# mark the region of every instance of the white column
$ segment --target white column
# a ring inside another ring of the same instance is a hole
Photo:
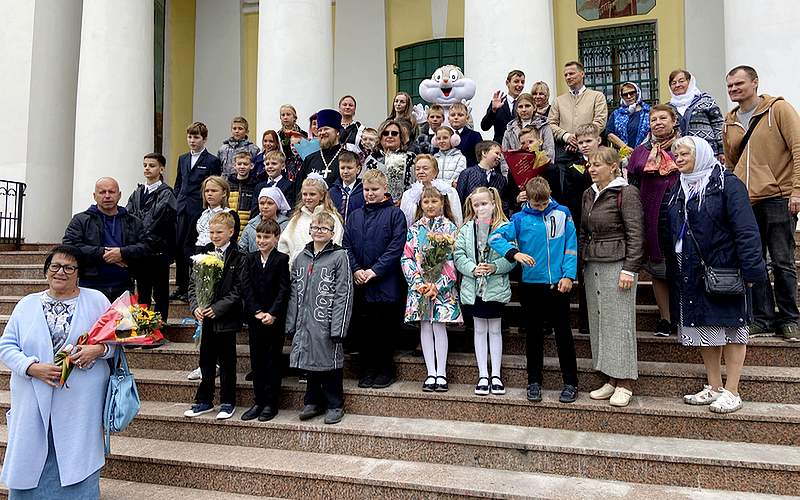
[[[154,63],[153,59],[154,31],[154,6],[152,0],[83,0],[82,24],[75,127],[75,162],[72,204],[73,212],[84,210],[91,202],[95,181],[102,176],[114,177],[120,184],[124,203],[142,176],[142,156],[154,149]]]
[[[257,118],[258,130],[276,129],[280,126],[279,107],[285,103],[293,104],[298,112],[298,125],[307,130],[309,116],[323,108],[335,107],[333,100],[333,49],[331,0],[261,0],[259,4],[259,16],[257,98]],[[350,25],[347,29],[352,36],[358,37],[364,26]],[[360,51],[350,54],[353,59],[360,59]],[[384,18],[370,21],[383,24]],[[380,74],[375,74],[373,78],[380,78]],[[385,76],[385,68],[381,71]]]
[[[0,160],[0,178],[27,182],[23,223],[23,236],[27,242],[59,242],[71,214],[76,86],[80,38],[81,0],[18,2],[9,0],[0,2],[0,10],[6,14],[8,22],[0,33],[0,45],[7,50],[0,51],[0,67],[8,69],[0,74],[0,109],[4,109],[4,119],[0,121],[0,148],[4,153]]]
[[[526,75],[526,92],[533,83],[540,80],[549,84],[552,93],[555,88],[555,71],[552,8],[551,0],[465,0],[464,29],[464,75],[475,80],[477,88],[476,94],[472,101],[472,116],[476,125],[483,118],[494,91],[499,90],[506,91],[505,78],[511,69],[521,69]],[[484,132],[484,137],[491,138],[491,132]]]
[[[196,0],[193,120],[205,123],[209,129],[207,148],[212,154],[216,154],[223,141],[230,137],[231,118],[242,114],[241,49],[241,0]],[[247,117],[250,127],[249,138],[260,146],[260,135],[253,128],[254,117]]]
[[[797,3],[791,0],[762,0],[756,3],[746,0],[726,0],[724,4],[725,39],[725,52],[726,72],[737,65],[749,65],[755,68],[759,75],[759,92],[777,96],[781,95],[796,108],[800,109],[800,88],[797,84],[800,79],[800,65],[796,64],[797,56],[800,51],[800,38],[797,34],[797,28],[800,24],[800,10]],[[728,108],[734,105],[728,100]]]
[[[723,110],[728,100],[724,75],[727,73],[725,57],[724,0],[706,0],[699,2],[695,0],[684,0],[685,48],[685,67],[696,79],[698,87],[712,95]],[[667,96],[662,96],[662,101],[669,101],[669,92]],[[668,68],[666,74],[670,71],[679,68]]]
[[[366,126],[375,127],[386,118],[387,86],[386,63],[386,28],[384,22],[375,22],[385,18],[385,5],[383,1],[365,0],[337,0],[336,5],[335,51],[334,56],[333,97],[335,106],[343,95],[351,94],[357,99],[357,110],[356,119]],[[277,108],[273,117],[268,116],[267,124],[277,118]],[[353,27],[358,27],[358,36],[354,36]]]

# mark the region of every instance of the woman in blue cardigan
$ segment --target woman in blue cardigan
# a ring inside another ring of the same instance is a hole
[[[698,393],[684,396],[684,403],[695,405],[710,405],[710,410],[717,413],[731,413],[742,407],[738,384],[745,357],[752,312],[750,286],[767,278],[762,256],[760,235],[745,186],[734,174],[719,164],[710,145],[704,139],[690,136],[677,139],[671,148],[681,177],[666,198],[662,229],[662,247],[665,251],[670,284],[671,318],[677,318],[679,336],[683,345],[700,348],[706,371],[708,384]],[[742,294],[726,295],[706,292],[704,281],[705,271],[703,262],[712,268],[738,268],[746,285]],[[726,380],[723,386],[721,371],[721,359],[725,360]]]
[[[67,387],[59,387],[60,368],[53,364],[54,355],[69,345],[75,345],[79,336],[88,331],[111,304],[99,291],[77,287],[79,255],[77,248],[60,246],[53,249],[45,259],[44,272],[49,284],[48,290],[28,295],[17,304],[0,339],[0,361],[11,370],[11,410],[7,413],[8,441],[0,480],[8,486],[10,499],[100,499],[99,476],[104,463],[102,416],[110,372],[108,363],[97,360],[113,357],[114,348],[102,345],[78,346],[71,357],[75,365]]]

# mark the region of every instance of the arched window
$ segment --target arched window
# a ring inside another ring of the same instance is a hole
[[[464,55],[463,38],[443,38],[412,44],[395,49],[395,62],[394,72],[397,76],[397,91],[404,91],[410,94],[414,103],[419,103],[423,100],[419,97],[418,90],[420,81],[430,78],[435,69],[446,64],[454,64],[466,71],[463,66]]]

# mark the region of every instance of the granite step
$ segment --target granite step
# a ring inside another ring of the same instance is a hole
[[[192,420],[182,417],[186,404],[146,402],[134,422],[125,433],[125,437],[293,451],[354,456],[377,459],[433,463],[483,469],[500,469],[517,472],[555,474],[604,480],[637,481],[684,487],[701,484],[700,478],[711,476],[713,480],[701,482],[705,488],[729,488],[766,493],[790,493],[800,474],[800,451],[797,447],[707,440],[700,442],[687,439],[548,429],[523,426],[396,417],[382,417],[348,414],[340,425],[332,426],[323,424],[320,417],[306,422],[298,421],[298,411],[283,411],[270,423],[242,422],[239,418],[245,409],[239,408],[232,419],[219,423],[212,413]],[[0,401],[5,403],[9,393],[0,393]],[[648,474],[642,478],[640,470],[648,470]]]
[[[764,481],[753,484],[737,483],[741,487],[748,486],[760,496],[718,491],[700,491],[696,488],[642,484],[442,464],[432,469],[430,463],[297,451],[218,444],[210,454],[206,444],[130,437],[113,436],[111,452],[102,476],[120,481],[136,481],[145,478],[153,483],[228,493],[264,495],[293,498],[438,498],[584,498],[588,496],[638,498],[698,498],[698,493],[705,498],[760,498],[771,487]],[[5,448],[7,429],[4,425],[0,430],[0,447]],[[700,485],[705,467],[690,477]],[[781,471],[766,470],[765,477],[781,476]],[[779,481],[771,488],[792,486],[789,482]]]
[[[793,446],[800,446],[800,405],[746,401],[742,410],[730,415],[716,415],[704,407],[685,405],[680,398],[636,395],[627,408],[612,408],[607,401],[592,401],[585,392],[580,393],[577,401],[572,404],[558,403],[558,391],[544,390],[544,401],[535,404],[527,401],[524,388],[508,387],[505,396],[477,396],[473,394],[474,384],[451,384],[448,393],[426,393],[421,391],[420,381],[400,381],[385,389],[359,389],[355,380],[346,379],[344,385],[346,408],[349,413],[374,416],[420,418],[542,427],[589,432],[608,432],[644,436],[676,437],[701,440],[733,441]],[[133,367],[141,400],[149,402],[177,402],[185,411],[192,402],[199,382],[187,381],[185,371],[142,369]],[[306,386],[297,382],[297,377],[284,377],[282,387],[281,408],[301,409]],[[243,408],[252,405],[252,383],[245,381],[243,374],[239,374],[237,382],[237,405]],[[8,391],[9,371],[3,367],[0,371],[0,390]]]
[[[685,394],[696,392],[707,382],[703,364],[676,363],[639,361],[639,378],[635,384],[634,393],[644,395],[681,397]],[[800,404],[800,368],[791,367],[745,366],[741,376],[740,392],[745,400]],[[138,368],[187,372],[197,367],[198,351],[192,344],[173,343],[159,348],[150,350],[130,350],[128,359],[131,365]],[[474,384],[478,376],[474,354],[468,353],[450,352],[448,358],[448,382],[455,384]],[[405,353],[395,355],[398,380],[422,382],[426,376],[423,357]],[[503,380],[507,387],[527,387],[526,357],[522,355],[503,355]],[[592,369],[591,359],[578,358],[579,391],[591,391],[606,382],[602,375]],[[545,357],[543,368],[543,387],[550,389],[559,389],[563,383],[557,357]],[[247,373],[250,369],[249,350],[247,346],[237,345],[237,373]],[[345,377],[358,378],[358,361],[354,356],[346,355]],[[289,351],[288,345],[284,350],[284,364]]]
[[[43,268],[44,258],[37,262],[33,263],[16,264],[6,263],[3,259],[3,255],[0,254],[0,262],[4,262],[0,266],[0,278],[5,279],[41,279],[43,275]],[[173,264],[170,269],[170,278],[174,279],[175,275],[175,268]]]

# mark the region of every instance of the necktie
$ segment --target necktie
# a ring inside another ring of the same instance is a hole
[[[348,205],[349,196],[350,194],[351,188],[347,186],[343,187],[343,192],[341,210],[342,213],[346,214],[346,209]]]
[[[218,257],[222,260],[224,260],[224,251],[222,250],[223,249],[217,248],[215,250],[217,257]]]

